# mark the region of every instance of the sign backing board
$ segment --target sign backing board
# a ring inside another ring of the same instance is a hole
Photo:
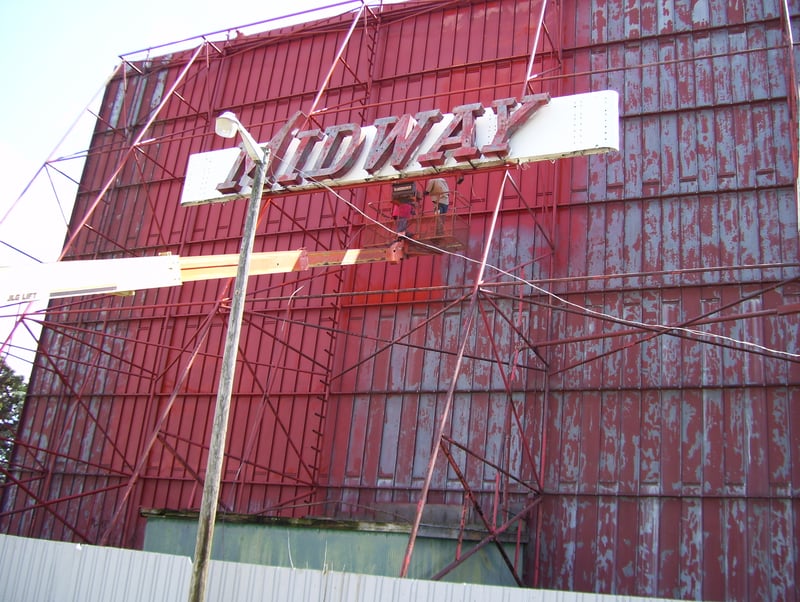
[[[459,171],[466,171],[581,155],[603,153],[619,149],[619,124],[618,93],[614,91],[601,91],[551,98],[549,102],[535,111],[508,138],[508,153],[502,156],[484,155],[460,162],[450,157],[442,164],[434,167],[421,165],[416,158],[426,153],[439,138],[454,118],[452,113],[444,114],[442,120],[432,126],[402,170],[396,169],[388,162],[372,174],[365,169],[365,163],[375,140],[378,128],[374,125],[359,128],[364,142],[350,162],[351,166],[345,173],[335,178],[317,180],[300,176],[299,182],[291,185],[282,185],[274,181],[297,167],[296,155],[302,142],[296,138],[289,144],[285,157],[272,156],[273,178],[265,184],[265,194],[275,196],[310,191],[326,187],[345,187],[367,183],[416,178]],[[228,201],[249,195],[249,188],[234,193],[222,194],[216,187],[226,181],[241,152],[238,147],[190,155],[180,205],[194,205]],[[482,115],[475,118],[474,145],[480,149],[493,141],[498,128],[498,115],[488,106]],[[316,165],[325,146],[323,138],[303,157],[303,165]]]

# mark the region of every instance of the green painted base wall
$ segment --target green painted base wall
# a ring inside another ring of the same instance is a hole
[[[392,576],[399,575],[409,537],[408,533],[362,529],[355,526],[348,528],[331,528],[285,524],[231,523],[217,521],[212,546],[212,559],[266,565]],[[145,551],[194,556],[197,522],[184,518],[148,516],[144,546]],[[516,584],[496,545],[490,543],[444,577],[443,581],[512,586]],[[417,537],[408,574],[410,578],[427,579],[454,560],[457,541],[445,538]],[[514,545],[504,544],[506,553],[513,563],[515,552]],[[465,541],[461,552],[467,552],[476,542]],[[522,557],[516,564],[522,566]]]

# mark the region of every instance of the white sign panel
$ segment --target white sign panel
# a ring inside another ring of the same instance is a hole
[[[270,176],[264,192],[273,196],[330,187],[346,187],[365,183],[422,177],[433,174],[472,170],[573,156],[608,152],[619,148],[619,124],[618,93],[612,90],[553,98],[543,94],[526,97],[519,103],[514,99],[500,99],[487,108],[477,104],[457,107],[448,115],[435,111],[379,119],[370,127],[351,124],[330,127],[324,131],[293,128],[300,120],[291,121],[267,144],[271,149]],[[239,147],[191,155],[189,160],[181,201],[182,205],[222,202],[249,195],[252,165]]]

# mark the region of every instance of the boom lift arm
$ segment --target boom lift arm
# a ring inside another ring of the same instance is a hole
[[[68,297],[96,294],[121,294],[146,289],[181,285],[186,282],[232,277],[236,275],[239,255],[235,254],[186,257],[171,255],[109,259],[64,261],[18,267],[0,267],[0,306]],[[252,253],[249,276],[303,271],[314,268],[382,262],[397,263],[405,257],[405,242],[399,240],[388,247],[323,251],[298,250]]]

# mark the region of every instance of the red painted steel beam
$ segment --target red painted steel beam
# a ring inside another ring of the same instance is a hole
[[[263,464],[252,462],[246,462],[243,456],[236,455],[229,452],[225,456],[230,460],[240,461],[243,463],[248,464],[252,467],[283,479],[291,479],[290,484],[283,481],[268,481],[260,482],[260,484],[285,486],[294,488],[298,486],[309,487],[314,487],[317,485],[310,480],[306,481],[301,479],[295,475],[290,475]],[[199,444],[195,441],[174,433],[165,433],[161,432],[159,438],[166,437],[191,445],[197,446],[205,450],[207,446]],[[147,479],[158,479],[177,480],[176,477],[148,476]],[[185,480],[191,480],[202,485],[202,477],[198,477],[196,472],[191,479],[182,479]],[[231,506],[225,506],[225,510],[232,511]],[[235,482],[228,481],[226,483],[235,484]],[[186,461],[184,457],[182,461]]]
[[[317,505],[328,503],[327,501],[319,502],[309,502],[297,504],[298,500],[307,499],[313,496],[319,488],[319,485],[305,485],[310,491],[298,494],[293,497],[263,509],[254,512],[254,515],[262,515],[279,511],[300,508],[308,508]],[[292,489],[297,489],[297,486],[291,486]]]
[[[90,108],[94,103],[101,91],[99,90],[79,114],[53,149],[44,163],[39,168],[4,214],[0,218],[0,225],[4,222],[29,190],[41,173],[54,159],[55,153],[72,133],[78,125],[82,117],[83,113],[88,112]],[[5,355],[11,340],[19,326],[29,313],[34,304],[30,303],[17,316],[14,324],[6,337],[0,344],[0,356]],[[121,65],[118,65],[112,74],[109,79],[114,77],[121,70]]]
[[[450,303],[432,315],[415,326],[407,332],[397,337],[372,353],[358,361],[351,364],[346,368],[342,370],[338,373],[331,376],[331,381],[342,377],[348,372],[373,359],[381,353],[389,349],[394,345],[400,343],[412,334],[417,330],[424,327],[436,318],[443,314],[448,310],[457,305],[461,304],[464,299],[460,298]],[[377,341],[376,337],[374,340]]]
[[[776,269],[786,269],[800,267],[800,262],[785,262],[783,263],[775,263],[719,266],[708,266],[700,268],[690,268],[641,272],[628,272],[605,274],[582,275],[554,278],[542,278],[534,280],[536,285],[549,284],[566,284],[584,281],[601,281],[613,279],[623,279],[654,278],[660,276],[691,275],[699,275],[725,271],[759,270]],[[526,283],[519,281],[515,282],[494,280],[484,283],[484,288],[494,286],[518,286]],[[596,290],[584,289],[580,291],[571,291],[570,294],[586,292],[600,292]],[[655,283],[646,288],[663,288],[663,286]],[[708,286],[708,283],[701,283],[696,286]],[[669,286],[685,286],[673,283]]]
[[[151,195],[151,184],[152,178],[148,178],[144,172],[144,167],[137,154],[133,154],[133,158],[139,173],[140,178],[139,189],[143,188],[147,205],[150,209],[154,220],[158,228],[159,243],[164,247],[168,247],[168,236],[165,235],[161,221],[158,218],[159,213],[155,203]],[[160,162],[153,158],[143,150],[142,146],[135,149],[147,160],[162,169],[173,181],[180,178]],[[178,93],[175,97],[182,98]]]
[[[324,80],[319,88],[316,96],[313,101],[309,110],[306,114],[312,119],[316,113],[317,107],[323,95],[327,89],[329,83],[335,69],[349,43],[355,29],[361,16],[364,12],[364,4],[362,3],[355,15],[351,26],[346,35],[335,56]]]
[[[14,445],[19,447],[25,453],[27,452],[32,460],[36,462],[36,455],[30,452],[38,452],[42,454],[54,455],[60,458],[72,461],[80,465],[86,466],[103,471],[102,473],[93,474],[87,476],[114,477],[124,477],[127,473],[77,457],[67,455],[60,453],[56,450],[33,445],[20,439],[14,439],[0,438],[0,440],[14,441]],[[34,470],[29,466],[20,466],[20,468],[29,471]]]
[[[37,509],[46,509],[46,507],[94,496],[110,492],[119,489],[124,486],[124,482],[119,484],[106,486],[101,488],[83,491],[79,493],[74,494],[57,498],[52,498],[27,506],[10,510],[0,513],[0,518],[26,512]],[[15,485],[23,484],[27,481],[14,480]],[[74,531],[74,525],[71,527],[65,523],[62,524]],[[0,472],[7,474],[5,469],[0,468]],[[89,476],[95,477],[98,475],[90,475]]]
[[[159,104],[152,112],[147,121],[126,151],[113,172],[109,177],[82,219],[74,228],[72,233],[64,245],[58,259],[62,260],[74,243],[78,235],[101,202],[106,193],[110,190],[123,168],[127,159],[144,139],[144,137],[180,84],[184,79],[206,45],[202,44],[197,48]]]
[[[19,509],[19,513],[34,509],[42,509],[55,518],[56,520],[86,543],[91,542],[90,538],[73,524],[58,513],[51,506],[59,502],[56,500],[43,500],[14,476],[4,469],[0,468],[8,480],[12,482],[27,495],[36,502],[35,506]]]
[[[248,456],[252,452],[265,407],[269,407],[273,414],[276,424],[286,437],[289,447],[295,454],[298,465],[304,469],[312,484],[315,480],[315,471],[305,462],[302,450],[298,448],[290,432],[289,428],[285,425],[281,415],[271,397],[272,388],[279,370],[270,368],[266,383],[262,389],[263,397],[257,413],[258,418],[253,420],[248,439],[245,445],[242,458],[234,479],[234,483],[238,480]],[[279,344],[281,351],[276,361],[282,366],[282,359],[290,346],[286,327],[291,309],[291,296],[285,310],[285,318],[280,322],[281,332],[277,332],[278,323],[276,326],[276,331],[273,336],[274,344]],[[249,361],[245,360],[246,367],[251,368],[255,382],[260,382],[255,377],[255,373]],[[245,353],[240,353],[240,357],[245,357]]]
[[[513,394],[509,377],[503,369],[505,363],[500,356],[494,337],[488,337],[499,370],[508,396],[507,403],[508,411],[512,413],[515,419],[521,435],[524,434],[522,423],[513,400]],[[528,447],[525,437],[521,436],[521,440],[523,443],[522,447],[531,466],[535,468],[535,462],[532,451]],[[479,304],[481,315],[487,331],[491,331],[491,326],[482,305]],[[537,486],[541,489],[542,485],[537,478]]]
[[[484,297],[492,306],[500,317],[502,317],[511,328],[514,333],[522,339],[528,349],[532,351],[545,366],[549,365],[547,361],[538,350],[541,345],[540,343],[531,341],[527,334],[522,331],[508,316],[504,310],[498,305],[495,302],[491,295],[484,295]],[[520,296],[514,299],[521,301],[519,303],[525,303],[525,298]],[[511,296],[506,299],[512,300]]]
[[[492,219],[487,235],[479,270],[474,282],[470,305],[467,311],[467,316],[463,328],[464,334],[460,343],[450,383],[441,414],[440,420],[426,474],[420,494],[416,513],[400,573],[400,577],[406,577],[427,498],[431,483],[441,441],[448,423],[453,402],[457,379],[460,372],[463,359],[477,311],[478,297],[497,223],[506,183],[509,178],[506,170],[497,199]]]
[[[788,82],[789,108],[793,116],[793,123],[797,124],[800,117],[800,100],[799,96],[794,46],[795,45],[792,28],[792,19],[788,0],[782,0],[781,5],[781,19],[785,36],[785,55],[783,63],[786,76]],[[789,128],[789,135],[792,142],[791,147],[793,171],[794,175],[800,175],[800,142],[797,127]]]
[[[709,317],[699,318],[693,321],[691,325],[703,325],[723,323],[743,319],[777,316],[797,313],[800,304],[788,304],[757,310],[729,314],[715,318]],[[534,344],[539,347],[553,346],[563,342],[573,342],[588,341],[606,338],[612,338],[640,333],[644,329],[659,328],[659,324],[654,324],[622,330],[616,330],[590,335],[548,339]],[[546,309],[550,309],[578,315],[588,315],[578,304],[556,306],[551,300],[543,303],[540,299],[544,297],[550,299],[547,295],[526,295],[520,299],[525,303]],[[626,320],[610,314],[594,313],[589,315],[601,321],[608,321],[614,323],[629,324],[631,320]],[[590,294],[618,294],[618,291],[605,291],[589,290],[555,295],[565,298]],[[484,296],[514,301],[521,298],[503,293],[492,292],[484,289]],[[764,292],[785,286],[788,281],[782,281]],[[680,326],[661,325],[661,330],[671,330]],[[730,304],[734,306],[750,299],[740,298]],[[716,309],[709,314],[717,313],[723,309],[730,309],[730,307]],[[760,295],[765,289],[761,289],[756,295]],[[731,286],[739,286],[738,282]]]
[[[340,378],[348,372],[390,348],[395,345],[400,345],[412,349],[432,352],[442,355],[455,356],[456,352],[435,347],[405,342],[402,340],[410,335],[413,331],[400,336],[393,340],[389,340],[361,333],[338,330],[332,327],[302,321],[292,320],[292,324],[316,329],[321,332],[326,332],[342,334],[360,339],[385,344],[382,348],[376,351],[368,358],[361,360],[356,364],[350,365],[337,374],[330,376],[333,380]],[[414,330],[426,326],[429,322],[448,309],[462,301],[458,300],[433,316],[426,318],[424,323],[417,325]],[[493,361],[484,357],[465,353],[464,358],[476,361]],[[519,364],[520,368],[545,372],[547,369]]]
[[[630,331],[605,332],[583,337],[578,337],[574,340],[597,340],[629,335],[649,331],[650,335],[622,347],[618,347],[593,357],[588,358],[552,373],[554,375],[607,356],[627,348],[634,344],[642,343],[661,335],[667,335],[735,350],[745,350],[749,353],[775,358],[775,353],[711,339],[706,340],[701,337],[682,332],[678,329],[700,324],[716,323],[765,315],[779,314],[778,309],[744,313],[727,316],[718,320],[708,320],[707,317],[773,290],[799,280],[799,278],[792,278],[775,283],[751,294],[743,296],[725,305],[675,325],[655,325],[643,324]],[[554,310],[583,315],[587,313],[578,308],[556,305],[552,303],[543,304],[528,296],[527,302],[552,308]],[[591,316],[599,320],[626,325],[630,325],[630,321],[608,314],[592,313]],[[539,343],[538,346],[553,345],[569,341],[565,339],[555,339]],[[517,299],[501,293],[492,293],[496,298]],[[792,358],[780,356],[781,359],[794,362],[800,360]],[[576,294],[569,293],[566,297]]]
[[[126,504],[129,497],[145,466],[147,458],[176,400],[195,360],[210,331],[213,316],[216,312],[215,310],[199,329],[195,345],[176,383],[172,393],[162,409],[153,429],[141,449],[137,463],[123,492],[117,506],[109,520],[105,530],[101,535],[98,541],[98,545],[106,545],[113,529]]]
[[[59,437],[54,446],[54,450],[60,449],[67,438],[72,436],[71,430],[66,426],[72,422],[72,418],[79,408],[83,409],[87,417],[92,421],[114,450],[124,458],[124,454],[118,448],[115,441],[108,434],[83,400],[82,390],[93,380],[89,378],[83,378],[81,390],[76,390],[72,387],[70,382],[49,356],[45,354],[53,370],[58,376],[63,385],[70,390],[72,396],[61,421],[63,428],[59,428]],[[43,469],[44,478],[38,489],[46,494],[50,489],[55,470],[56,455],[50,453],[47,457],[46,463]],[[43,518],[40,513],[35,513],[30,527],[33,533],[39,533],[42,529],[41,522]],[[100,360],[101,356],[97,355],[96,360],[90,368],[96,367]],[[57,499],[50,503],[58,503]],[[68,457],[65,453],[61,457]],[[57,415],[53,422],[59,417]]]
[[[108,371],[123,374],[141,374],[149,379],[155,376],[153,372],[145,369],[141,366],[137,365],[128,357],[123,354],[110,353],[101,346],[73,335],[73,333],[84,334],[91,338],[98,335],[98,331],[85,328],[81,328],[73,324],[44,320],[39,323],[45,328],[77,343],[83,347],[113,359],[121,365],[128,366],[129,370],[103,368]],[[50,353],[48,356],[54,364],[58,363],[53,360],[69,359],[74,365],[91,366],[89,361],[77,361],[71,357],[65,359]],[[132,343],[137,339],[104,333],[104,338],[125,343]],[[125,308],[117,308],[121,313]]]
[[[437,580],[441,579],[487,545],[493,542],[511,526],[519,521],[543,500],[542,496],[537,496],[523,508],[523,510],[509,519],[491,533],[485,537],[477,544],[464,554],[457,560],[452,562],[437,573],[430,577],[431,580]]]
[[[551,223],[549,232],[542,226],[537,217],[536,212],[530,205],[527,200],[526,196],[516,181],[511,178],[510,183],[516,192],[517,196],[522,202],[533,221],[534,225],[544,237],[551,251],[555,251],[556,245],[553,239],[554,223]],[[556,209],[556,202],[555,195],[551,193],[552,200],[552,204],[546,208],[550,214],[551,220],[554,220],[554,213]],[[522,165],[517,166],[518,171],[524,169]],[[517,266],[506,271],[516,271]]]
[[[536,26],[536,31],[530,55],[525,79],[521,90],[520,97],[525,96],[529,90],[528,86],[533,78],[533,67],[536,55],[536,53],[544,23],[545,14],[547,6],[547,0],[542,0],[540,11]]]
[[[448,448],[443,438],[439,441],[442,452],[455,473],[472,505],[497,547],[498,551],[518,586],[522,586],[523,582],[516,570],[516,568],[507,554],[501,542],[497,539],[498,534],[492,523],[487,518],[478,500],[472,491],[463,473]],[[456,558],[455,562],[461,563],[463,560]]]
[[[531,493],[541,494],[541,486],[537,483],[540,489],[537,489],[533,487],[520,477],[515,475],[508,470],[491,461],[484,456],[479,454],[475,451],[460,443],[449,436],[444,435],[442,439],[449,444],[462,450],[466,453],[474,457],[482,463],[490,467],[506,476],[510,479],[515,481],[526,488]]]
[[[587,363],[607,356],[611,354],[648,341],[663,335],[669,335],[698,340],[707,344],[742,350],[759,355],[766,355],[764,352],[743,347],[727,345],[714,340],[706,341],[693,337],[687,337],[675,329],[684,328],[696,324],[698,321],[740,304],[750,299],[758,297],[770,291],[800,280],[800,278],[792,278],[774,284],[747,295],[741,297],[736,300],[693,317],[673,326],[655,326],[641,329],[654,331],[649,335],[643,336],[635,341],[565,367],[550,373],[553,375],[561,373]],[[789,361],[800,362],[800,359],[783,358]]]

